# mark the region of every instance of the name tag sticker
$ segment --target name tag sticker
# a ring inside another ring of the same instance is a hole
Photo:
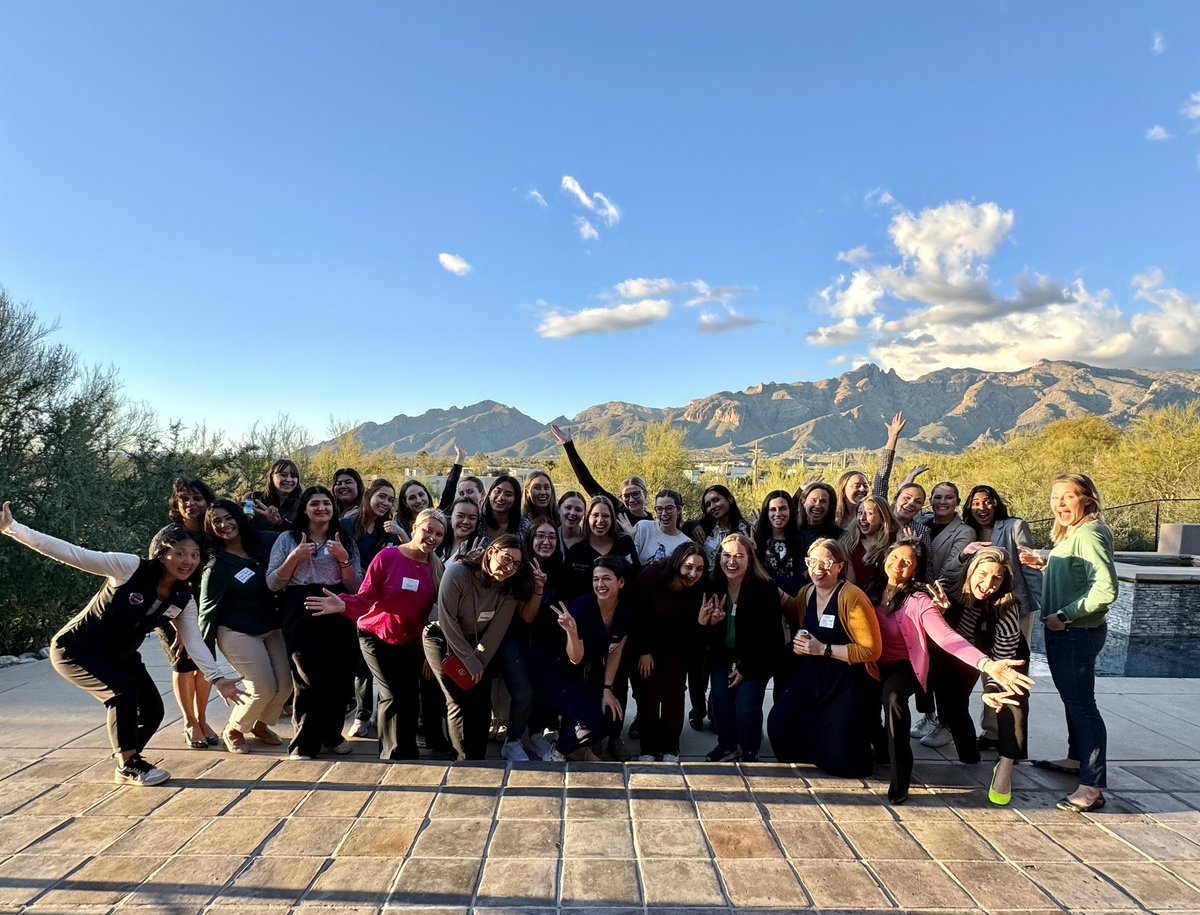
[[[164,612],[163,616],[167,619],[174,619],[178,617],[181,612],[182,608],[175,605],[170,605]]]
[[[416,578],[404,577],[402,581],[402,591],[415,592],[419,590],[420,582]]]
[[[255,575],[255,571],[249,567],[240,569],[234,576],[237,581],[244,584],[250,580]]]
[[[823,614],[819,620],[819,628],[831,629],[834,626],[835,618],[833,614]]]
[[[484,611],[478,614],[478,621],[482,623],[490,621],[495,615],[495,611]]]

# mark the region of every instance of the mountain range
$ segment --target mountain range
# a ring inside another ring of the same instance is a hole
[[[1100,368],[1068,361],[1042,361],[1026,369],[1012,372],[990,372],[968,368],[939,370],[909,381],[869,363],[834,378],[811,382],[759,384],[738,392],[723,391],[695,400],[682,407],[650,407],[613,401],[589,407],[574,417],[539,421],[512,407],[488,400],[460,408],[434,409],[417,416],[398,415],[383,423],[365,422],[353,430],[367,450],[388,449],[400,454],[451,454],[457,442],[469,456],[478,453],[511,459],[537,460],[556,456],[559,450],[549,431],[550,421],[569,427],[582,442],[606,435],[637,446],[647,424],[669,421],[684,432],[688,447],[724,459],[746,453],[757,443],[766,455],[793,457],[880,446],[884,436],[882,421],[902,409],[909,423],[904,436],[907,449],[957,454],[977,444],[1035,430],[1055,420],[1093,415],[1123,425],[1150,409],[1185,403],[1200,397],[1200,371]]]

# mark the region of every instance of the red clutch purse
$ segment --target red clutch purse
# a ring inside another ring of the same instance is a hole
[[[442,673],[463,690],[468,691],[477,685],[472,675],[458,657],[451,651],[444,660],[442,666]]]

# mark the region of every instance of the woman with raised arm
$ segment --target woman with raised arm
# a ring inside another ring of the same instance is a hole
[[[911,748],[909,698],[927,684],[932,662],[943,666],[937,689],[944,722],[952,727],[961,761],[973,764],[979,757],[967,708],[970,693],[982,670],[986,677],[984,701],[997,707],[1020,702],[1012,696],[1027,692],[1034,682],[1014,668],[1026,664],[1028,652],[1020,659],[1010,637],[1017,634],[1015,612],[997,645],[995,629],[976,625],[985,619],[996,625],[995,606],[985,609],[984,604],[999,592],[999,584],[982,562],[978,567],[980,573],[958,597],[958,611],[951,614],[960,628],[953,628],[943,615],[952,605],[941,585],[933,585],[933,599],[921,583],[926,558],[923,545],[917,540],[901,540],[889,549],[884,561],[887,584],[876,611],[884,645],[879,663],[886,739],[892,768],[888,797],[893,805],[908,801],[913,761]],[[1010,713],[1006,748],[1014,754],[997,766],[988,796],[995,805],[1006,805],[1011,799],[1011,771],[1014,758],[1024,753],[1013,735],[1015,716]],[[1020,717],[1023,744],[1024,716]]]
[[[795,595],[807,580],[803,562],[804,552],[802,548],[796,508],[791,496],[784,490],[776,490],[768,493],[764,499],[754,531],[755,550],[757,557],[777,587],[791,595]]]
[[[523,514],[531,522],[540,518],[549,518],[556,526],[559,522],[558,509],[558,500],[553,483],[549,475],[543,471],[533,471],[525,480],[523,496]]]
[[[1107,636],[1107,612],[1118,595],[1112,533],[1101,517],[1101,497],[1093,481],[1084,474],[1063,474],[1053,482],[1049,501],[1054,518],[1051,536],[1055,546],[1047,555],[1021,547],[1021,564],[1044,570],[1041,618],[1045,627],[1046,654],[1052,678],[1065,707],[1068,736],[1067,758],[1059,761],[1036,761],[1034,766],[1079,776],[1077,790],[1057,803],[1060,809],[1076,812],[1091,812],[1105,806],[1107,731],[1095,700],[1095,663]]]
[[[863,591],[842,578],[850,560],[841,542],[828,538],[814,542],[806,559],[811,581],[796,597],[782,600],[783,611],[793,631],[792,650],[801,660],[790,682],[776,698],[766,726],[774,750],[779,761],[811,763],[835,776],[862,777],[873,772],[872,736],[878,727],[878,661],[881,650],[880,630],[874,609]]]
[[[646,502],[648,498],[648,488],[645,480],[638,476],[629,477],[622,482],[620,496],[615,495],[605,489],[597,482],[576,450],[571,433],[552,423],[551,432],[557,442],[563,447],[576,478],[589,497],[603,496],[610,500],[621,517],[625,519],[632,525],[643,520],[654,520],[646,508]]]
[[[652,561],[637,576],[635,592],[635,613],[629,648],[636,660],[640,686],[638,698],[641,761],[678,762],[683,724],[687,655],[698,642],[698,615],[704,600],[704,582],[707,566],[703,548],[690,539],[676,547],[666,559]]]
[[[633,540],[617,530],[616,523],[618,515],[611,501],[606,496],[595,496],[590,500],[585,522],[586,538],[568,550],[565,557],[566,576],[561,590],[563,597],[568,603],[578,597],[591,592],[592,572],[595,559],[607,555],[617,556],[628,562],[635,574],[639,565]]]
[[[287,652],[273,595],[266,583],[268,550],[263,538],[237,504],[227,499],[218,499],[207,509],[205,525],[214,553],[204,568],[200,591],[198,624],[206,642],[214,642],[244,680],[245,700],[232,711],[221,738],[230,753],[248,753],[247,736],[254,736],[262,745],[279,746],[283,741],[273,729],[292,690]]]
[[[568,549],[586,538],[586,532],[584,528],[584,520],[587,513],[587,501],[583,495],[576,491],[567,491],[559,499],[558,506],[561,525],[559,530],[561,549],[564,555]]]
[[[163,622],[156,630],[172,671],[172,691],[184,721],[183,744],[195,750],[219,745],[220,739],[206,721],[206,714],[212,686],[189,656],[174,626],[169,622]],[[216,500],[212,490],[200,479],[175,479],[168,502],[168,521],[182,525],[190,533],[200,549],[201,563],[189,582],[194,596],[199,598],[202,567],[210,555],[210,544],[205,528],[205,513]],[[210,653],[216,649],[212,638],[205,636]]]
[[[181,525],[171,524],[159,531],[151,541],[148,560],[127,553],[107,553],[88,550],[38,532],[14,520],[9,501],[0,505],[0,532],[34,551],[72,567],[107,578],[104,585],[83,610],[64,625],[52,639],[50,659],[55,670],[68,681],[89,693],[106,707],[108,736],[117,762],[114,783],[147,786],[164,783],[171,775],[145,760],[141,754],[162,721],[164,710],[158,687],[144,665],[138,651],[144,639],[162,620],[173,620],[190,655],[229,705],[242,700],[237,679],[224,677],[205,644],[197,622],[197,607],[187,583],[201,562],[200,551],[193,537]]]
[[[324,748],[343,756],[353,749],[342,733],[347,705],[352,693],[358,650],[354,626],[349,620],[338,616],[315,617],[305,604],[307,597],[320,596],[328,590],[338,593],[357,590],[363,578],[357,546],[351,538],[342,543],[333,493],[324,486],[310,486],[300,494],[292,529],[279,535],[272,548],[267,573],[267,586],[281,594],[282,625],[293,680],[295,733],[287,749],[292,759],[312,759]]]
[[[757,762],[762,739],[763,709],[766,687],[774,671],[783,634],[779,591],[755,556],[752,541],[745,534],[730,534],[721,541],[716,567],[710,575],[714,597],[699,610],[698,621],[706,630],[711,666],[711,712],[717,735],[717,744],[705,757],[712,762],[734,760]]]
[[[337,505],[340,520],[344,522],[354,518],[359,511],[363,496],[364,486],[362,478],[358,471],[352,468],[340,468],[334,471],[334,481],[332,489]]]
[[[492,664],[514,614],[521,608],[533,615],[541,598],[535,588],[532,567],[525,559],[520,540],[510,534],[501,534],[478,556],[465,556],[448,566],[443,574],[434,613],[422,636],[425,657],[445,695],[451,741],[460,760],[485,758],[491,714],[490,680],[494,677],[497,665]]]
[[[897,444],[907,421],[902,412],[897,412],[890,422],[884,421],[887,437],[886,441],[880,452],[880,465],[872,482],[868,484],[866,474],[860,471],[850,470],[842,474],[837,485],[837,503],[836,522],[842,530],[848,529],[856,520],[858,506],[867,495],[874,495],[885,502],[890,502],[888,492]],[[902,483],[910,483],[928,468],[923,465],[918,465],[910,470]]]
[[[356,593],[339,595],[329,591],[306,598],[305,607],[315,617],[339,614],[356,621],[359,647],[379,690],[379,758],[385,760],[414,760],[420,758],[417,739],[420,682],[425,661],[421,637],[436,598],[442,574],[442,564],[436,553],[447,528],[447,521],[440,509],[426,508],[415,517],[411,542],[379,551],[373,558]]]
[[[277,459],[269,470],[265,491],[259,492],[252,492],[247,496],[254,501],[255,517],[255,524],[259,529],[280,532],[289,530],[295,515],[299,496],[301,491],[299,470],[294,462],[288,459]]]
[[[851,561],[846,574],[847,580],[862,589],[872,601],[877,601],[882,593],[885,582],[882,567],[884,554],[897,537],[898,525],[889,505],[877,496],[871,495],[864,498],[859,506],[857,524],[847,530],[840,539]]]

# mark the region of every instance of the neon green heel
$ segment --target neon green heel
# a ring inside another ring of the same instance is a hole
[[[995,790],[995,781],[998,774],[999,761],[993,770],[993,777],[988,792],[988,799],[993,805],[1000,806],[1005,806],[1009,805],[1012,799],[1011,789],[1008,794],[1003,794]]]

